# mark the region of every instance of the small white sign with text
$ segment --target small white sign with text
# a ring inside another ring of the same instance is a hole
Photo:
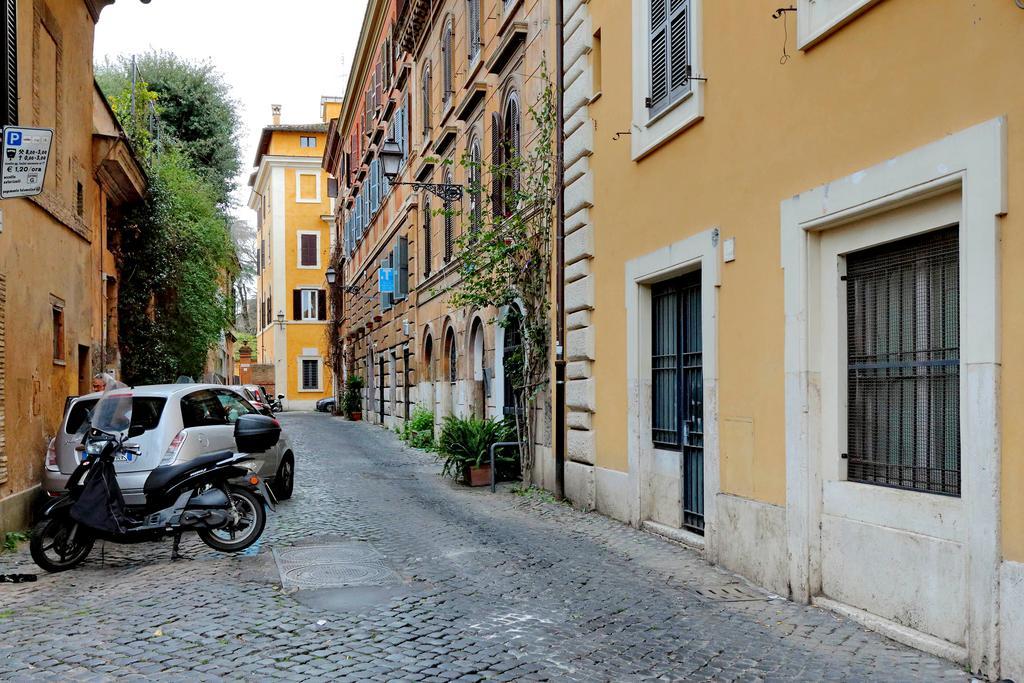
[[[28,128],[8,126],[3,128],[2,164],[3,162],[2,181],[0,185],[0,199],[34,196],[42,192],[53,135],[53,130],[44,128]]]

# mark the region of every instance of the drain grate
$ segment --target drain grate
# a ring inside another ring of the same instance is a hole
[[[384,473],[382,472],[360,472],[359,476],[364,479],[371,480],[410,480],[415,479],[415,475],[411,474]]]
[[[737,602],[760,601],[769,601],[770,595],[756,592],[741,585],[735,584],[728,584],[728,585],[709,587],[696,590],[696,593],[705,600],[715,602]]]
[[[402,583],[399,575],[386,566],[382,556],[366,543],[360,542],[273,549],[283,587],[301,589],[341,588],[355,586],[382,586]]]

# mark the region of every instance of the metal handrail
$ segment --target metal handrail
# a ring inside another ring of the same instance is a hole
[[[516,442],[497,442],[492,444],[489,449],[490,465],[490,489],[493,494],[496,490],[496,473],[495,452],[498,447],[519,447],[521,446],[520,442]]]

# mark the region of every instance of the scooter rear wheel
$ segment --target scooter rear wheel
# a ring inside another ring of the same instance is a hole
[[[36,524],[32,531],[30,543],[31,556],[38,566],[49,572],[60,572],[74,568],[85,560],[93,548],[94,538],[86,529],[66,516],[47,518]],[[74,529],[74,539],[69,542],[68,538],[71,534]]]
[[[239,516],[238,522],[225,528],[199,530],[198,534],[202,541],[210,547],[221,552],[238,552],[249,547],[260,538],[266,523],[266,513],[261,500],[249,490],[239,487],[230,487],[229,495]]]

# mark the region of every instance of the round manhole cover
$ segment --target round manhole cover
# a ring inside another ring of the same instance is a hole
[[[382,564],[346,563],[342,564],[320,564],[298,567],[288,570],[284,577],[286,581],[310,587],[342,586],[351,585],[381,585],[395,581],[394,573]]]

